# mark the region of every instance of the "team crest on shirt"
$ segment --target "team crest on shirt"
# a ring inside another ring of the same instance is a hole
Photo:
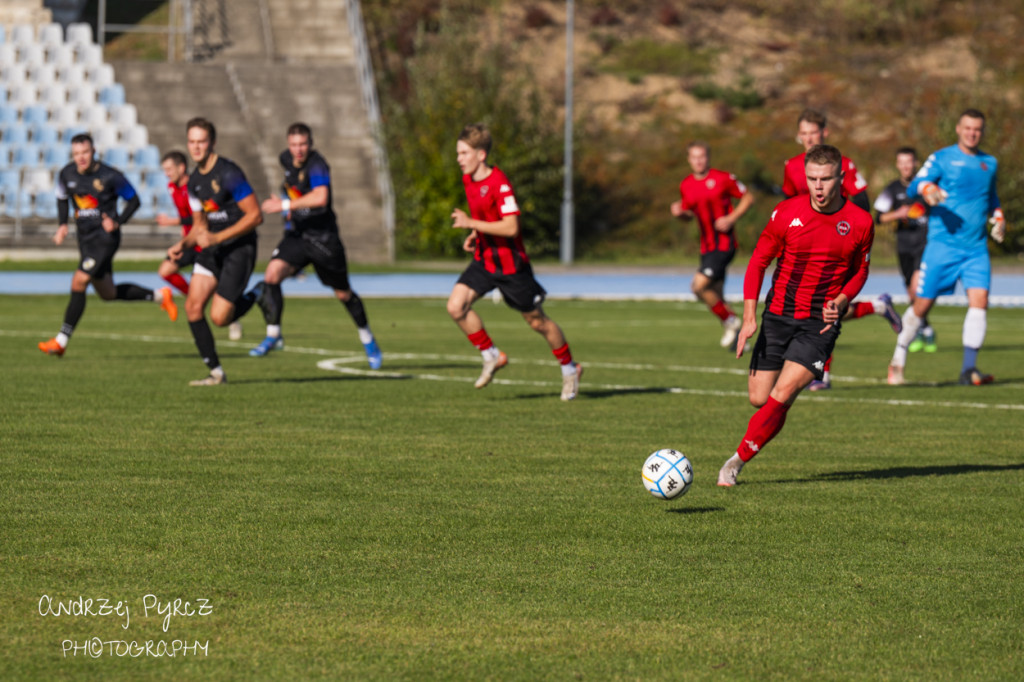
[[[487,192],[488,194],[488,189],[489,189],[487,185],[483,185],[480,189],[480,195],[481,197],[486,196]]]
[[[97,177],[93,182],[93,186],[96,191],[102,192],[104,188],[102,181]]]
[[[851,228],[850,224],[845,221],[840,221],[836,226],[837,233],[841,236],[845,236],[850,233]]]
[[[304,170],[300,170],[298,174],[298,179],[299,183],[303,182],[305,178],[305,172]]]
[[[988,170],[988,166],[987,163],[983,162],[981,162],[980,165],[981,170],[986,171]]]
[[[214,193],[219,193],[220,189],[220,187],[219,183],[216,179],[212,179],[214,180],[211,180],[211,187]]]
[[[709,177],[705,182],[706,187],[710,190],[711,189],[713,189],[716,185],[716,181],[712,178]]]

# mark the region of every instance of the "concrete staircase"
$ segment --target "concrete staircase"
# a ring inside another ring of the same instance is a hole
[[[151,141],[162,150],[184,149],[186,120],[199,114],[214,122],[218,131],[217,151],[240,165],[261,199],[278,190],[283,176],[276,158],[286,145],[286,129],[292,122],[303,121],[313,128],[315,146],[331,164],[335,207],[349,259],[355,262],[382,262],[388,259],[388,239],[383,226],[372,141],[357,82],[357,70],[343,0],[227,0],[231,44],[204,64],[114,62],[117,78],[125,87],[128,100],[137,106],[140,121],[148,125]],[[279,216],[268,216],[260,230],[260,258],[267,258],[281,236],[282,222]]]

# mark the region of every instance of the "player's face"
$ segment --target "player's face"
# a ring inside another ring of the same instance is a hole
[[[804,121],[798,123],[798,139],[804,147],[805,151],[816,145],[823,143],[827,134],[825,130],[815,123]]]
[[[916,168],[916,156],[912,154],[898,154],[896,160],[895,164],[901,180],[907,181],[914,176]]]
[[[962,116],[956,127],[956,131],[958,138],[958,144],[964,151],[973,152],[977,150],[980,144],[984,131],[984,120],[967,116]]]
[[[167,159],[161,163],[161,167],[169,183],[179,184],[181,179],[184,175],[186,170],[185,166],[177,163],[172,159]]]
[[[81,142],[71,144],[71,154],[77,170],[79,173],[83,173],[93,164],[94,156],[94,149],[92,144],[88,142]]]
[[[831,164],[808,163],[805,168],[806,175],[812,206],[817,211],[824,211],[832,208],[839,198],[842,184],[842,174],[839,166]]]
[[[308,158],[310,153],[311,147],[309,136],[301,134],[288,135],[288,148],[293,160],[294,165],[297,167],[303,164]]]
[[[707,173],[709,166],[709,156],[707,150],[702,147],[695,146],[689,149],[687,159],[693,173],[698,176],[702,176]]]
[[[209,134],[205,129],[198,127],[193,127],[188,129],[187,134],[187,146],[189,154],[192,160],[198,164],[205,162],[212,150],[212,145],[210,141]]]
[[[468,175],[473,176],[483,163],[486,157],[486,152],[474,148],[464,141],[461,140],[457,142],[457,161],[464,175]]]

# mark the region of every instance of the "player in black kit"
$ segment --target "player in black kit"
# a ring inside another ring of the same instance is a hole
[[[59,172],[56,189],[59,225],[53,238],[54,244],[61,245],[68,234],[69,201],[74,201],[80,260],[72,279],[70,299],[60,331],[55,337],[38,344],[40,350],[50,355],[63,356],[69,339],[85,310],[87,287],[92,284],[97,294],[104,300],[143,300],[159,302],[172,321],[176,320],[178,312],[170,289],[166,287],[157,292],[130,283],[114,285],[112,261],[121,241],[120,226],[127,222],[141,203],[134,189],[119,170],[96,160],[93,140],[89,134],[77,134],[71,140],[72,161]],[[122,213],[117,212],[118,198],[127,202]]]
[[[896,221],[896,233],[898,261],[911,304],[914,300],[921,260],[927,242],[928,224],[928,206],[923,202],[908,197],[907,190],[917,171],[917,153],[913,147],[902,147],[897,150],[895,165],[900,177],[889,184],[877,198],[874,204],[876,224]],[[922,322],[918,336],[908,345],[908,352],[924,351],[937,352],[935,333],[925,317]]]
[[[215,153],[216,131],[213,123],[201,118],[194,118],[187,123],[187,148],[196,168],[189,178],[188,188],[194,223],[191,231],[167,251],[171,260],[177,260],[185,250],[197,245],[202,249],[195,262],[185,307],[191,330],[201,357],[210,370],[208,377],[190,382],[191,386],[210,386],[226,383],[226,376],[218,357],[213,336],[205,317],[206,304],[212,300],[209,318],[217,325],[223,327],[240,318],[252,307],[256,297],[243,294],[255,265],[257,244],[256,227],[263,222],[258,200],[241,169],[237,165]]]
[[[356,326],[371,368],[380,369],[382,362],[382,354],[370,329],[361,298],[350,287],[344,246],[340,238],[336,216],[333,210],[329,166],[323,157],[314,149],[311,129],[305,123],[294,123],[287,130],[288,148],[279,155],[286,176],[282,187],[286,198],[271,196],[262,203],[264,213],[282,213],[291,225],[273,253],[261,283],[254,290],[267,322],[267,337],[249,352],[251,356],[260,357],[284,345],[280,325],[283,308],[282,281],[312,263],[321,282],[333,289],[336,297],[347,309]]]

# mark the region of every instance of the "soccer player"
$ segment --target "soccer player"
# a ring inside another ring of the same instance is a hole
[[[321,282],[332,288],[337,299],[344,305],[355,324],[371,368],[380,369],[382,362],[382,354],[370,329],[362,300],[350,287],[345,253],[332,204],[333,199],[330,178],[330,169],[325,159],[314,149],[311,129],[305,123],[294,123],[287,130],[287,149],[281,153],[280,160],[285,176],[283,188],[287,199],[272,195],[262,203],[264,213],[282,213],[291,225],[273,253],[257,292],[267,325],[267,337],[249,352],[251,356],[262,357],[274,349],[283,349],[284,342],[281,333],[281,319],[283,310],[282,281],[312,263]]]
[[[201,250],[196,258],[185,306],[187,317],[199,354],[211,372],[206,378],[189,382],[191,386],[212,386],[226,383],[227,379],[218,357],[213,336],[205,316],[206,307],[210,301],[210,319],[218,326],[226,326],[246,313],[255,301],[255,296],[243,293],[255,266],[257,243],[256,227],[263,222],[259,203],[242,170],[235,163],[215,153],[216,129],[212,123],[202,118],[193,118],[186,124],[188,153],[196,166],[188,181],[189,198],[193,217],[193,227],[181,240],[168,249],[168,257],[175,262],[194,246],[199,246]]]
[[[161,167],[168,181],[168,191],[178,214],[177,218],[164,213],[156,215],[156,223],[163,227],[181,226],[183,238],[191,230],[193,222],[188,196],[188,184],[187,159],[184,153],[177,150],[173,150],[164,154],[161,160]],[[200,249],[195,247],[183,253],[179,261],[173,261],[168,258],[161,263],[158,272],[163,279],[187,296],[189,284],[180,273],[183,268],[192,266]],[[238,340],[242,335],[241,323],[236,321],[229,325],[229,339]]]
[[[785,165],[782,191],[788,197],[806,194],[808,190],[804,163],[806,151],[815,145],[824,144],[829,133],[825,113],[812,109],[804,109],[798,118],[797,140],[804,146],[805,152],[790,159]],[[845,319],[857,319],[874,313],[885,318],[896,333],[900,331],[901,321],[888,294],[883,294],[875,301],[855,302],[848,307]],[[842,156],[843,183],[841,189],[842,194],[863,210],[871,212],[866,181],[849,158]],[[812,392],[831,389],[830,374],[832,357],[826,363],[822,377],[813,381],[809,387]]]
[[[753,203],[753,196],[735,176],[710,166],[710,148],[706,142],[694,141],[687,145],[687,160],[692,172],[680,182],[680,200],[673,202],[670,207],[672,215],[683,220],[690,220],[696,217],[700,230],[701,264],[691,283],[691,290],[720,320],[724,330],[720,343],[723,348],[728,348],[733,344],[742,323],[722,298],[727,268],[735,256],[736,242],[733,226]],[[733,199],[739,200],[734,209]]]
[[[544,313],[542,306],[546,292],[535,278],[522,241],[519,220],[520,211],[510,182],[501,170],[487,163],[493,139],[486,127],[480,124],[471,124],[462,129],[456,144],[457,161],[461,169],[470,212],[455,208],[452,213],[453,227],[470,231],[463,243],[464,250],[474,254],[473,259],[455,284],[447,302],[447,312],[483,357],[483,369],[474,386],[479,389],[489,385],[496,372],[507,364],[507,356],[494,345],[479,316],[472,308],[474,302],[497,287],[507,305],[520,312],[531,328],[543,336],[560,364],[563,382],[561,396],[562,401],[572,400],[578,395],[582,366],[573,361],[569,345],[560,327]]]
[[[927,205],[908,196],[907,189],[917,171],[917,151],[911,147],[902,147],[897,150],[895,164],[899,177],[886,186],[874,203],[876,223],[896,222],[896,234],[898,263],[911,304],[913,304],[921,259],[927,240]],[[927,320],[923,318],[921,328],[908,348],[909,352],[925,351],[937,352],[935,333]]]
[[[72,162],[62,168],[57,177],[56,190],[59,226],[52,239],[57,246],[63,243],[68,234],[69,201],[73,199],[80,259],[72,278],[70,299],[60,331],[55,337],[38,344],[39,350],[50,355],[63,356],[70,338],[85,311],[87,286],[91,285],[103,300],[157,301],[173,322],[177,319],[178,310],[169,287],[165,287],[157,292],[129,283],[115,285],[113,279],[113,258],[121,242],[121,226],[128,221],[141,204],[136,191],[120,171],[95,159],[93,137],[84,133],[73,136],[71,143]],[[122,213],[117,212],[119,198],[127,202]]]
[[[977,357],[986,335],[988,296],[991,278],[991,265],[988,251],[986,223],[991,223],[991,237],[1000,244],[1005,236],[1006,225],[996,188],[998,164],[996,158],[980,149],[985,127],[985,115],[976,109],[967,109],[961,114],[955,129],[958,142],[931,154],[907,189],[911,197],[920,197],[930,206],[927,243],[923,254],[914,302],[903,315],[903,325],[888,371],[888,384],[903,384],[908,349],[937,296],[953,292],[958,279],[966,290],[968,305],[962,331],[963,359],[959,380],[960,384],[977,386],[990,383],[995,379],[977,369]]]
[[[756,306],[766,268],[777,258],[771,289],[766,295],[762,326],[752,353],[747,392],[752,405],[757,408],[734,455],[726,461],[719,473],[718,486],[732,487],[743,466],[782,430],[788,411],[801,391],[820,375],[839,335],[843,313],[866,282],[874,233],[871,215],[843,196],[841,188],[843,182],[842,157],[838,149],[828,145],[816,145],[806,153],[805,166],[810,193],[785,200],[776,207],[753,252],[745,275],[743,323],[737,337],[737,357],[741,357],[746,341],[757,331]]]

